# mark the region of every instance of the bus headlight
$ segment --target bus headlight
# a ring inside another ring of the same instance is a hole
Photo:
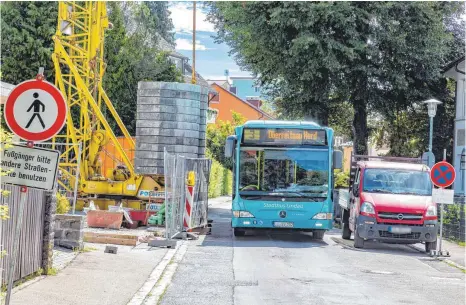
[[[319,213],[315,215],[311,218],[313,219],[322,220],[332,220],[333,218],[333,214],[331,213]]]
[[[245,211],[233,211],[233,216],[236,218],[254,218],[255,216],[250,213],[251,212]]]

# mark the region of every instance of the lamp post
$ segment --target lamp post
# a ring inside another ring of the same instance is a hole
[[[430,99],[423,102],[423,103],[427,105],[428,111],[428,115],[430,119],[430,123],[429,140],[429,151],[431,154],[432,150],[432,146],[433,130],[433,118],[435,117],[437,109],[437,105],[441,104],[443,103],[439,101],[434,99]]]

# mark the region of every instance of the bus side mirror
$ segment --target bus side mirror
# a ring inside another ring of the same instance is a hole
[[[225,145],[225,156],[226,158],[230,158],[233,157],[235,146],[236,141],[237,137],[233,135],[227,137]]]
[[[343,152],[338,150],[335,150],[333,153],[333,165],[334,169],[342,169],[343,165]]]

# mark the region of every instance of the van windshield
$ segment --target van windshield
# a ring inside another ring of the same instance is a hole
[[[366,169],[364,174],[363,191],[371,193],[382,193],[405,194],[426,196],[430,196],[432,193],[432,185],[428,172],[422,171],[397,170],[393,169]]]

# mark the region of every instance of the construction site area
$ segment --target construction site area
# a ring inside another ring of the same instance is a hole
[[[464,41],[466,5],[460,3],[384,2],[254,2],[70,1],[46,2],[1,2],[1,12],[0,247],[0,305],[131,305],[380,304],[464,304],[465,298],[466,163],[465,131],[466,107]]]

